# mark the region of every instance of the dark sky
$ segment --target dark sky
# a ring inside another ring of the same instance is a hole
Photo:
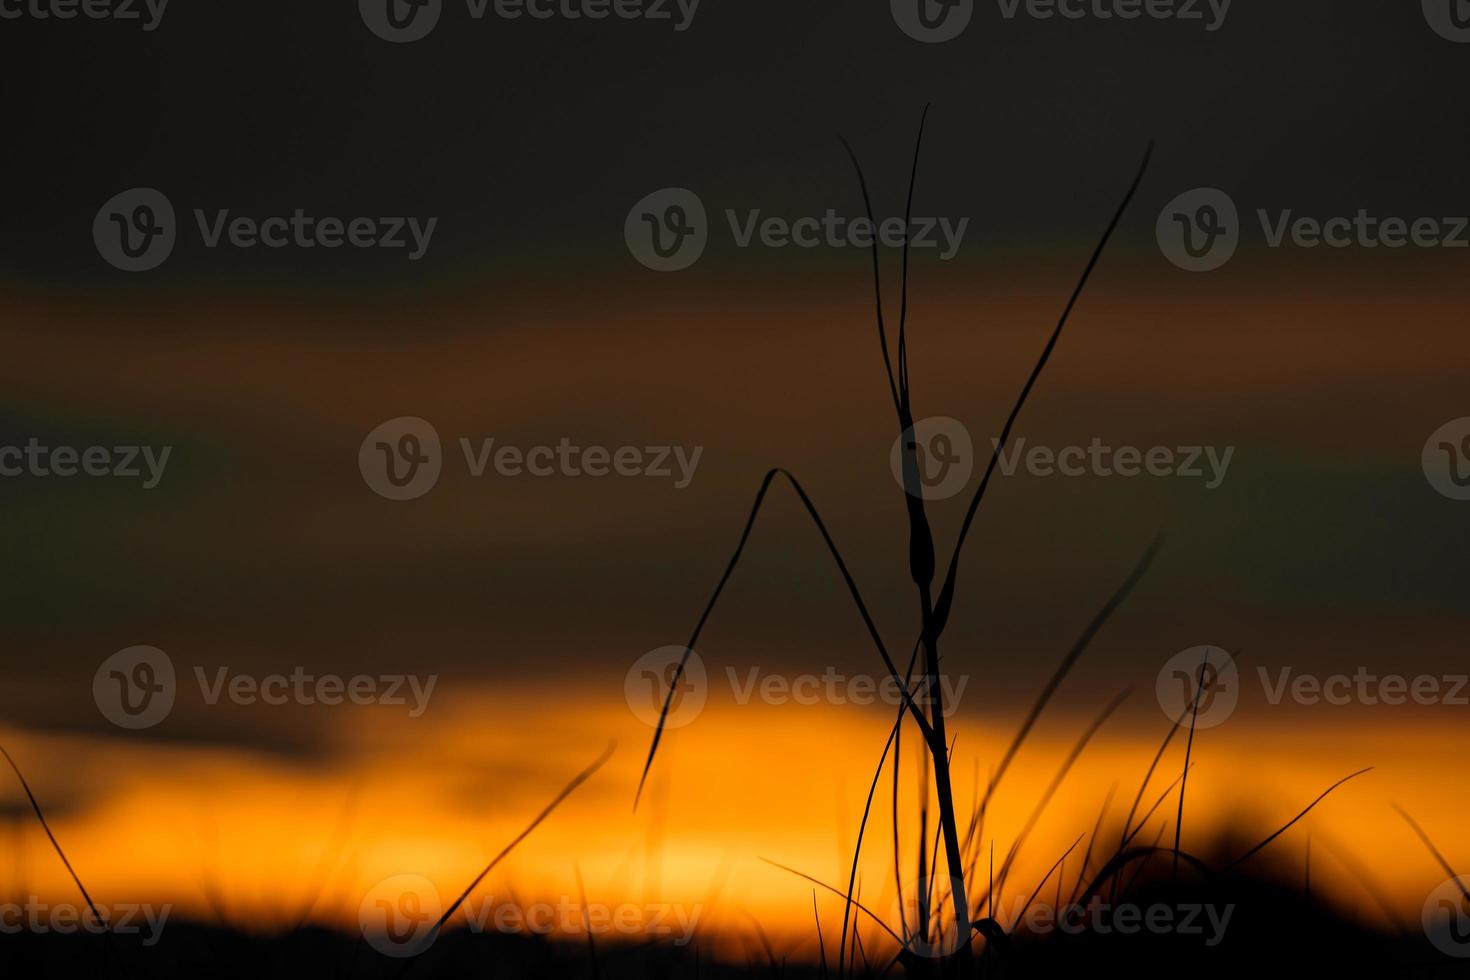
[[[442,219],[433,250],[418,264],[389,254],[257,250],[223,259],[185,241],[155,285],[172,288],[228,280],[273,285],[508,276],[523,266],[573,262],[576,275],[624,259],[619,232],[626,209],[646,192],[668,185],[693,187],[715,210],[727,206],[790,214],[856,208],[852,178],[836,137],[845,133],[867,160],[882,212],[897,209],[917,115],[927,101],[935,106],[918,207],[974,218],[971,249],[1089,237],[1149,138],[1159,140],[1159,158],[1140,208],[1151,213],[1177,191],[1200,185],[1224,187],[1244,205],[1339,213],[1366,206],[1409,215],[1464,211],[1462,101],[1470,49],[1434,34],[1417,3],[1235,2],[1217,31],[1199,21],[1004,18],[996,0],[979,3],[966,33],[946,44],[922,45],[899,31],[886,3],[704,1],[685,32],[668,22],[471,19],[464,0],[447,0],[437,29],[415,44],[389,45],[366,30],[354,3],[174,2],[151,33],[132,21],[0,21],[0,71],[7,98],[0,274],[9,280],[114,285],[126,278],[97,261],[86,232],[100,203],[129,186],[157,186],[183,211],[197,207],[252,214],[433,215]],[[1144,223],[1124,230],[1124,241],[1147,246]]]
[[[0,78],[6,98],[0,288],[12,376],[1,405],[5,440],[168,443],[178,450],[168,478],[151,497],[107,484],[5,484],[13,657],[29,666],[16,707],[28,725],[106,729],[90,700],[90,676],[106,653],[149,642],[201,663],[426,666],[464,684],[581,667],[615,696],[626,663],[647,648],[682,641],[766,466],[790,464],[811,481],[894,638],[912,629],[913,597],[895,561],[905,547],[864,256],[737,249],[717,235],[699,269],[670,278],[637,266],[621,235],[630,206],[659,187],[693,188],[708,206],[791,216],[858,211],[859,197],[838,133],[862,154],[881,214],[900,210],[918,116],[932,102],[916,211],[972,219],[960,261],[917,263],[914,356],[922,412],[962,417],[987,446],[1150,138],[1156,160],[1022,425],[1031,439],[1240,446],[1231,481],[1216,494],[1181,483],[1017,480],[991,495],[954,629],[956,651],[987,651],[999,702],[1019,704],[1157,531],[1173,531],[1172,548],[1136,604],[1147,626],[1121,624],[1095,684],[1148,680],[1156,655],[1204,642],[1272,645],[1271,657],[1454,660],[1463,631],[1463,506],[1432,495],[1418,466],[1425,437],[1466,410],[1462,252],[1268,254],[1254,235],[1227,271],[1195,278],[1164,263],[1152,236],[1159,209],[1186,189],[1219,186],[1241,206],[1307,214],[1464,215],[1469,48],[1436,35],[1418,4],[1237,0],[1216,32],[1197,22],[1005,19],[991,0],[955,41],[925,46],[901,32],[885,3],[703,0],[689,30],[643,21],[475,21],[453,0],[427,39],[393,46],[370,33],[352,2],[174,1],[154,32],[126,22],[0,20]],[[453,454],[456,437],[705,446],[702,478],[686,493],[647,483],[472,481],[457,471],[432,497],[402,505],[373,497],[353,465],[364,434],[403,414],[433,419]],[[187,223],[191,212],[438,217],[432,249],[416,263],[399,251],[209,250],[188,234],[161,269],[130,276],[101,261],[90,228],[104,200],[138,185],[163,190]],[[871,664],[872,654],[811,533],[787,499],[736,588],[715,651],[736,661]],[[276,739],[256,721],[201,716],[160,734]],[[946,556],[960,502],[938,515]]]

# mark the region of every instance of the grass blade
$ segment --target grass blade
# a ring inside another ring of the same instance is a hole
[[[610,759],[616,747],[616,743],[609,743],[600,756],[578,774],[533,818],[531,822],[488,863],[445,911],[426,935],[431,936],[436,935],[490,872],[541,824],[563,802]],[[407,959],[397,975],[401,978],[406,975],[419,958]]]
[[[1367,767],[1344,777],[1322,792],[1317,798],[1290,821],[1253,848],[1232,863],[1231,868],[1236,867],[1263,849],[1293,825],[1304,817],[1324,799],[1338,788],[1349,781],[1372,770],[1375,767]]]
[[[752,532],[769,489],[777,476],[783,476],[797,494],[807,513],[816,526],[841,574],[850,594],[881,657],[891,676],[900,683],[902,696],[920,728],[929,736],[932,732],[922,712],[913,701],[886,648],[847,565],[814,504],[801,485],[791,473],[781,468],[774,468],[767,472],[756,495],[753,506],[735,550],[709,601],[699,619],[671,680],[639,782],[633,806],[636,810],[665,728],[672,701],[690,654],[697,644],[698,639],[724,588],[737,566]]]
[[[1080,296],[1120,220],[1130,204],[1148,168],[1154,147],[1150,142],[1130,185],[1090,258],[1031,374],[1024,386],[1003,428],[983,477],[970,503],[960,529],[935,610],[936,626],[942,631],[952,609],[960,557],[980,504],[1006,442],[1027,398],[1045,367]]]

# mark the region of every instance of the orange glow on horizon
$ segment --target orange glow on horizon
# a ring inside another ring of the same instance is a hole
[[[581,909],[576,869],[594,906],[631,906],[647,917],[631,934],[665,916],[673,933],[697,928],[700,942],[734,950],[752,936],[751,916],[795,958],[815,955],[811,884],[762,861],[780,862],[839,888],[843,886],[864,798],[890,722],[877,710],[711,704],[693,725],[669,734],[639,812],[631,805],[650,730],[606,697],[562,698],[550,715],[536,708],[535,695],[482,692],[457,698],[414,722],[344,717],[328,771],[250,752],[139,741],[129,745],[10,732],[5,739],[45,806],[53,804],[52,826],[85,884],[100,903],[172,903],[175,915],[263,932],[289,928],[298,918],[353,931],[361,898],[381,879],[408,874],[428,877],[447,903],[615,733],[620,745],[611,762],[544,823],[477,889],[469,906],[472,916],[539,902]],[[1199,733],[1188,790],[1183,846],[1205,848],[1222,832],[1263,838],[1339,777],[1370,763],[1379,768],[1342,789],[1272,847],[1278,861],[1299,868],[1307,832],[1318,842],[1311,874],[1344,910],[1378,922],[1382,915],[1334,852],[1343,848],[1371,871],[1389,904],[1409,923],[1441,876],[1387,801],[1399,802],[1435,831],[1434,814],[1461,812],[1470,795],[1439,780],[1439,764],[1420,751],[1431,732],[1404,726],[1293,734],[1244,724]],[[1074,766],[1019,858],[1010,891],[1027,894],[1069,843],[1090,830],[1109,787],[1117,783],[1110,824],[1116,828],[1164,728],[1147,735],[1104,729]],[[981,839],[1003,856],[1078,734],[1069,721],[1045,718],[997,795]],[[4,876],[7,893],[76,903],[74,887],[12,786],[8,832],[25,841],[21,855]],[[886,770],[871,814],[860,872],[863,903],[895,926],[889,788]],[[955,771],[960,807],[971,807],[976,759],[982,778],[1011,733],[958,719]],[[915,828],[915,738],[905,746],[900,822],[909,874]],[[1176,775],[1183,745],[1178,739],[1144,798],[1144,810]],[[840,899],[819,894],[824,927],[841,919]],[[1150,839],[1173,814],[1173,796],[1140,837]],[[1068,889],[1079,868],[1069,861]]]

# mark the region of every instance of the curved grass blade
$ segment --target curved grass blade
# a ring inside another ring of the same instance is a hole
[[[1077,741],[1048,786],[1017,837],[1000,871],[998,887],[1003,888],[1013,867],[1015,859],[1070,770],[1100,728],[1132,693],[1130,689],[1120,693],[1101,711]]]
[[[533,820],[487,864],[438,919],[427,935],[436,935],[489,873],[527,837],[564,801],[611,758],[616,748],[616,742],[609,744],[595,761],[576,775],[537,815]],[[403,977],[420,960],[416,957],[406,961],[396,976]]]
[[[814,504],[794,475],[782,468],[772,468],[764,477],[737,545],[711,597],[699,619],[669,685],[639,782],[634,804],[636,810],[656,753],[662,738],[673,699],[689,657],[724,588],[735,570],[751,535],[769,489],[777,476],[783,476],[797,494],[807,513],[815,524],[855,603],[871,638],[891,677],[900,682],[902,699],[926,737],[932,736],[932,730],[922,712],[912,699],[887,650],[857,586],[842,556]]]
[[[827,973],[827,959],[825,951],[825,944],[817,902],[815,888],[812,893],[814,917],[819,945],[820,965],[820,977],[825,980]]]
[[[1209,651],[1207,647],[1201,665],[1191,712],[1189,734],[1187,738],[1183,769],[1181,775],[1174,843],[1175,858],[1173,864],[1173,874],[1177,879],[1178,865],[1178,855],[1181,841],[1183,816],[1187,786],[1187,776],[1190,766],[1192,747],[1196,726],[1199,703],[1204,689],[1206,669],[1209,665]]]
[[[912,208],[925,125],[931,106],[926,104],[921,117],[916,139],[905,211],[905,228],[902,255],[901,299],[898,344],[899,378],[903,392],[909,392],[906,336],[906,326],[908,311],[908,290],[910,247],[910,230],[912,226]]]
[[[1020,729],[1008,747],[993,775],[981,804],[979,817],[982,821],[997,786],[1047,704],[1098,633],[1142,579],[1162,548],[1165,539],[1160,536],[1155,538],[1123,583],[1097,613],[1059,665],[1033,704]]]
[[[1375,767],[1366,767],[1339,780],[1320,794],[1317,798],[1290,821],[1232,863],[1229,867],[1234,868],[1250,858],[1263,849],[1288,829],[1304,817],[1330,794],[1347,782],[1372,770]]]
[[[4,747],[0,745],[0,753],[12,769],[20,783],[29,801],[37,819],[55,851],[87,904],[95,922],[101,929],[105,944],[108,950],[112,952],[125,976],[129,975],[128,971],[112,941],[113,927],[99,911],[50,827],[35,795],[15,761]]]
[[[1036,888],[1026,901],[1016,921],[1019,922],[1024,920],[1031,906],[1053,873],[1056,873],[1069,854],[1070,854],[1086,835],[1082,833],[1057,860],[1038,884]],[[1060,887],[1061,875],[1058,875],[1058,885]]]
[[[74,869],[50,827],[35,795],[15,761],[4,747],[0,745],[0,752],[17,777],[29,801],[37,819],[55,851],[86,902],[97,924],[103,927],[107,934],[111,932],[110,926],[98,910],[89,893]]]
[[[1172,854],[1172,848],[1166,849],[1156,845],[1132,848],[1114,855],[1100,870],[1076,903],[1085,906],[1095,897],[1100,896],[1102,886],[1135,861],[1147,859],[1159,854]],[[1216,873],[1206,862],[1188,852],[1180,851],[1180,860],[1189,865],[1206,877],[1215,877]]]
[[[851,869],[840,937],[838,975],[842,976],[844,967],[843,952],[846,948],[846,942],[853,891],[856,883],[857,870],[863,839],[878,781],[891,750],[893,751],[895,779],[899,767],[897,749],[905,709],[901,706],[877,766],[865,804],[856,841]],[[916,664],[919,646],[916,642],[912,653],[905,681],[906,685],[910,682]],[[902,887],[900,883],[898,900],[901,920],[904,916],[902,902]],[[897,863],[897,852],[895,848],[895,860]],[[895,823],[895,842],[897,831]]]
[[[1148,168],[1154,145],[1150,142],[1132,181],[1087,264],[1039,358],[1021,392],[1003,428],[981,481],[969,505],[962,523],[935,609],[935,628],[942,632],[952,609],[960,557],[981,502],[1012,429],[1030,393],[1046,365],[1071,314],[1116,227],[1133,199]]]
[[[839,897],[845,897],[842,891],[810,875],[762,856],[760,860],[772,866],[801,878]],[[905,947],[904,941],[880,918],[865,906],[857,898],[853,898],[853,906],[866,915],[895,941],[901,947]]]
[[[882,295],[881,272],[876,239],[871,249],[875,295],[876,318],[884,366],[895,411],[902,415],[900,394],[895,378],[887,340]],[[869,222],[873,225],[873,211],[866,179],[857,156],[849,142],[839,134],[839,139],[847,153],[856,171]]]
[[[1447,875],[1456,882],[1467,902],[1470,903],[1470,891],[1438,849],[1427,834],[1408,812],[1396,804],[1389,804],[1404,818]]]

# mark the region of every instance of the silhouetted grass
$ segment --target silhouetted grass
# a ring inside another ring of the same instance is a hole
[[[978,777],[962,840],[953,783],[953,750],[939,676],[940,644],[954,609],[961,556],[987,489],[1018,419],[1105,249],[1145,176],[1153,150],[1151,144],[1084,268],[1007,418],[967,508],[942,578],[919,476],[907,339],[909,250],[904,243],[896,353],[890,351],[877,242],[871,252],[878,338],[897,428],[908,533],[907,570],[916,592],[919,626],[907,667],[900,673],[831,532],[804,486],[787,469],[771,468],[762,479],[743,529],[674,671],[634,794],[635,810],[644,792],[684,668],[749,542],[769,491],[779,476],[791,487],[826,548],[886,670],[898,683],[902,697],[870,781],[845,882],[828,883],[799,868],[762,860],[843,900],[843,914],[835,951],[837,976],[886,976],[898,967],[913,976],[1047,977],[1116,969],[1134,976],[1273,976],[1272,970],[1354,969],[1354,975],[1383,976],[1417,963],[1422,942],[1347,922],[1312,899],[1309,869],[1300,889],[1287,888],[1269,868],[1251,875],[1244,869],[1339,787],[1370,770],[1364,768],[1333,783],[1291,819],[1235,858],[1225,843],[1207,858],[1181,848],[1199,705],[1206,689],[1204,664],[1191,702],[1166,732],[1124,817],[1111,853],[1097,844],[1114,839],[1106,821],[1118,784],[1110,789],[1088,831],[1084,828],[1034,885],[1013,918],[1001,902],[1022,850],[1094,736],[1128,696],[1119,694],[1085,727],[1013,837],[997,872],[992,833],[983,892],[976,870],[996,793],[1044,711],[1092,643],[1147,573],[1163,543],[1153,541],[1050,673],[982,785]],[[99,961],[88,940],[55,934],[0,937],[6,976],[69,976],[136,963],[151,977],[315,977],[460,976],[649,978],[780,976],[828,977],[828,951],[815,889],[812,901],[818,962],[808,965],[780,950],[759,918],[749,914],[758,954],[743,966],[702,955],[699,944],[619,940],[598,944],[584,915],[585,942],[446,928],[468,898],[512,851],[609,759],[612,747],[572,779],[469,883],[432,925],[433,946],[417,957],[393,962],[365,949],[362,939],[307,926],[335,857],[330,845],[312,874],[293,929],[279,937],[248,936],[223,927],[224,911],[211,897],[220,925],[175,924],[152,950],[103,932],[107,958]],[[1050,882],[1061,906],[1068,861],[1085,837],[1088,842],[1068,898],[1084,904],[1101,899],[1167,903],[1251,901],[1245,925],[1208,951],[1181,935],[1112,936],[1093,930],[1033,934],[1027,915]],[[860,859],[884,765],[891,766],[893,875],[900,908],[896,927],[863,903]],[[919,735],[915,916],[907,920],[898,804],[905,720]],[[105,921],[49,826],[39,802],[9,753],[0,748],[20,782],[41,826],[97,921]],[[1187,729],[1180,771],[1139,819],[1139,810],[1175,736]],[[904,212],[911,219],[927,110],[916,138]],[[1285,957],[1273,945],[1283,932],[1300,927],[1329,940],[1329,949],[1294,936]],[[1171,823],[1153,827],[1154,816],[1177,788],[1172,847],[1160,846]],[[870,222],[874,214],[868,184],[856,151],[844,140]],[[933,958],[918,952],[949,928],[954,931],[953,949]],[[1399,811],[1448,875],[1451,865],[1412,817]],[[333,841],[341,841],[354,807],[349,801]],[[586,886],[574,861],[578,892],[586,909]],[[1362,874],[1366,889],[1382,904],[1382,893]],[[1152,844],[1135,844],[1146,827],[1153,832]],[[915,698],[927,694],[928,715]]]
[[[635,796],[635,809],[661,741],[675,691],[705,625],[741,557],[775,475],[785,476],[826,544],[889,675],[899,681],[903,704],[888,743],[895,741],[906,709],[922,737],[933,774],[939,833],[942,837],[954,917],[962,942],[957,955],[964,961],[970,956],[971,913],[967,895],[965,853],[960,842],[950,766],[950,751],[939,671],[939,643],[952,610],[960,558],[978,508],[1020,412],[1050,358],[1072,312],[1113,233],[1140,186],[1152,153],[1150,144],[1133,179],[1103,232],[1005,423],[984,474],[969,504],[936,598],[933,586],[937,560],[919,475],[907,347],[909,244],[907,233],[903,246],[896,375],[890,354],[877,240],[871,246],[877,332],[900,442],[903,499],[909,527],[908,570],[918,593],[920,628],[914,654],[923,651],[923,687],[931,709],[927,719],[913,699],[908,676],[900,676],[840,552],[813,502],[797,479],[784,469],[771,469],[763,480],[734,552],[698,620],[670,682]],[[1159,546],[1156,541],[1118,595],[1102,611],[1050,681],[988,786],[978,817],[980,823],[993,791],[1045,704],[1096,633],[1148,567]],[[927,106],[919,123],[905,209],[905,228],[910,227]],[[841,139],[855,170],[868,221],[875,225],[867,180],[852,144]],[[869,793],[853,861],[854,877],[868,815],[883,763],[881,759]],[[920,939],[928,928],[928,895],[920,895]],[[838,974],[845,974],[846,914],[838,954]],[[922,852],[928,834],[920,825],[920,879],[930,877]],[[920,807],[927,806],[927,792],[921,794]],[[1003,867],[1001,886],[1010,865]],[[848,902],[854,885],[849,881]]]

